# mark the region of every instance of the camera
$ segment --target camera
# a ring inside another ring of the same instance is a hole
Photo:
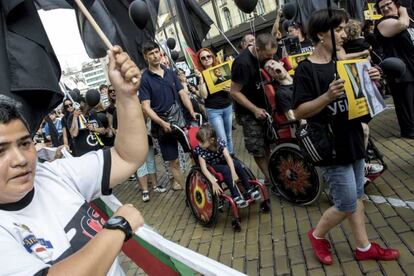
[[[302,52],[300,42],[298,37],[289,36],[281,40],[289,56],[299,54]]]

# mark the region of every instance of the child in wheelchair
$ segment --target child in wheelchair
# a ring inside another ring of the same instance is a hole
[[[218,138],[212,126],[206,123],[205,125],[201,126],[196,135],[199,144],[195,149],[195,153],[197,154],[200,166],[203,173],[210,183],[212,183],[214,193],[217,195],[221,194],[223,191],[213,174],[208,170],[207,165],[211,166],[215,171],[222,174],[225,182],[230,191],[232,197],[238,208],[243,208],[248,206],[248,204],[239,190],[236,184],[239,180],[245,190],[247,195],[253,200],[257,200],[261,198],[259,191],[255,190],[249,183],[249,178],[239,161],[232,158],[226,146],[226,142],[222,139]]]

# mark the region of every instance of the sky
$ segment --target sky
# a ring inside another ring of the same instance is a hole
[[[59,10],[44,11],[39,9],[39,14],[54,50],[59,60],[62,69],[69,67],[76,67],[80,68],[82,62],[90,60],[86,53],[82,42],[79,33],[76,21],[75,13],[73,10],[65,9],[57,9]]]

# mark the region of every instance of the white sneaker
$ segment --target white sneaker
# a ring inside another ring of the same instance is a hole
[[[251,192],[250,195],[251,199],[255,200],[255,201],[260,199],[261,197],[261,195],[259,191],[255,190]]]
[[[166,188],[162,186],[156,186],[154,189],[155,192],[163,193],[166,192]]]
[[[382,165],[381,164],[371,163],[366,163],[365,166],[365,175],[368,175],[380,173],[384,169]]]
[[[148,202],[150,200],[149,193],[150,192],[143,192],[142,195],[142,199],[144,202]]]
[[[248,206],[248,204],[242,197],[238,196],[239,197],[234,198],[234,200],[238,208],[244,208]]]

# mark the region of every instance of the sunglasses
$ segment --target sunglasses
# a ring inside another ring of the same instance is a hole
[[[380,10],[385,10],[383,9],[388,8],[395,2],[392,1],[390,1],[381,6],[378,6]]]
[[[206,61],[213,58],[213,56],[211,55],[205,55],[207,56],[202,56],[201,55],[200,60],[205,61]]]
[[[65,104],[64,107],[67,108],[73,107],[73,104]]]

